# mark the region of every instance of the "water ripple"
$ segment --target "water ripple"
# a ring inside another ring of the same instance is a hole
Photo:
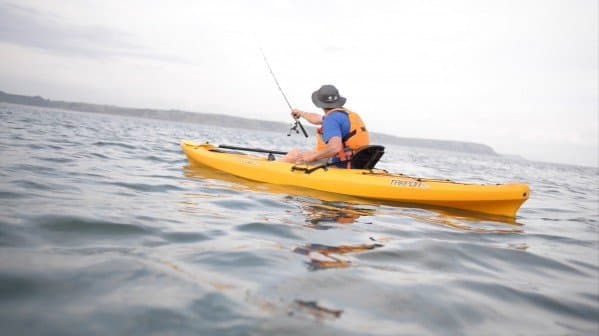
[[[134,235],[145,234],[149,231],[147,228],[137,225],[100,220],[68,216],[46,216],[33,220],[38,223],[40,228],[51,232],[56,232],[66,234],[102,235],[113,235],[117,236],[133,234]]]
[[[271,236],[275,236],[280,238],[291,239],[299,239],[299,237],[294,233],[294,229],[286,225],[271,223],[247,223],[249,224],[238,225],[236,229],[243,232],[255,234],[257,236],[265,236],[263,235]]]

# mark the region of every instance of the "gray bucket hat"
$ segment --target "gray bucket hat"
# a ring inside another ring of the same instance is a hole
[[[346,103],[346,98],[341,96],[340,95],[336,87],[332,85],[322,85],[317,91],[313,92],[312,96],[312,100],[314,104],[318,107],[323,108],[328,108],[341,107]]]

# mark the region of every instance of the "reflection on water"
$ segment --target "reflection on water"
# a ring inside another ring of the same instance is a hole
[[[297,299],[287,303],[281,302],[271,301],[263,298],[247,296],[245,301],[260,308],[261,311],[271,314],[284,314],[288,317],[310,319],[320,322],[325,322],[337,319],[341,317],[343,313],[343,309],[333,308],[324,305],[316,301],[310,300],[311,301],[305,300]]]
[[[474,232],[479,233],[500,233],[511,234],[522,233],[522,225],[518,223],[513,219],[498,217],[491,221],[492,216],[475,216],[471,215],[467,216],[461,215],[453,215],[443,211],[444,210],[436,210],[436,215],[421,215],[404,212],[401,215],[417,220],[429,223],[443,226],[457,230]],[[505,225],[497,225],[499,224],[507,224],[512,227],[505,227]]]
[[[324,230],[334,228],[334,225],[327,225],[327,223],[334,224],[351,224],[358,220],[362,216],[372,216],[376,213],[374,209],[361,207],[357,204],[341,202],[331,202],[320,200],[316,200],[312,203],[308,200],[300,205],[306,217],[306,227]]]
[[[307,263],[309,270],[320,270],[330,268],[342,268],[351,266],[351,261],[343,259],[340,255],[352,253],[356,253],[381,247],[384,245],[380,244],[343,245],[335,246],[331,246],[319,244],[308,244],[301,247],[296,247],[293,251],[299,254],[306,255],[309,259]]]
[[[322,320],[333,317],[335,318],[339,318],[343,312],[343,310],[335,309],[328,308],[320,306],[316,301],[309,301],[295,300],[295,307],[291,306],[293,310],[290,310],[290,314],[292,314],[299,309],[307,311],[311,315],[318,320]]]

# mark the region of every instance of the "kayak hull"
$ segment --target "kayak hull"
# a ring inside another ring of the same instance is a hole
[[[523,183],[515,183],[495,185],[466,184],[443,180],[416,178],[398,174],[391,174],[381,170],[344,169],[333,167],[306,172],[315,166],[299,165],[276,161],[270,161],[266,158],[235,152],[226,152],[211,144],[203,144],[183,139],[181,146],[190,162],[203,165],[216,170],[251,180],[275,184],[300,187],[364,198],[394,202],[399,202],[451,208],[507,217],[515,217],[517,211],[530,194],[528,185]]]

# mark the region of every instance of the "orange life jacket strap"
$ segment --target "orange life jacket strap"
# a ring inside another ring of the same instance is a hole
[[[357,129],[354,129],[349,133],[342,139],[343,143],[344,143],[352,137],[357,134]],[[366,127],[363,126],[359,129],[363,132],[367,131],[366,130]]]
[[[339,162],[346,163],[346,167],[347,169],[351,169],[351,157],[353,156],[354,152],[352,149],[348,148],[344,148],[336,155],[340,160],[341,161]]]

